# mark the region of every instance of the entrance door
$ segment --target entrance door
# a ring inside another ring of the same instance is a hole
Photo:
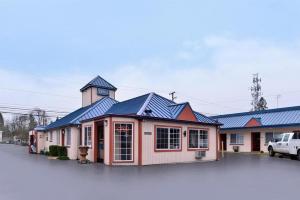
[[[259,132],[256,132],[252,133],[252,151],[260,151],[260,134]]]
[[[227,135],[225,134],[220,134],[220,150],[222,150],[222,143],[223,145],[223,150],[226,151],[227,151]]]
[[[98,146],[97,161],[99,162],[103,162],[104,160],[104,128],[103,124],[98,124],[97,131],[98,129]]]

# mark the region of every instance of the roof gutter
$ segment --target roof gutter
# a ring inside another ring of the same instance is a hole
[[[295,124],[279,125],[272,125],[264,126],[248,127],[238,127],[226,128],[222,128],[222,126],[220,130],[222,131],[231,130],[241,130],[254,129],[269,128],[287,128],[295,126],[300,126],[300,123],[293,123]]]

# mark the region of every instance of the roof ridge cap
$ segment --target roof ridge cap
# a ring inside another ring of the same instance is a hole
[[[140,109],[137,113],[137,115],[141,115],[143,113],[150,102],[155,93],[153,92],[151,93],[150,93],[146,100]]]
[[[177,103],[169,105],[167,106],[169,107],[173,106],[177,106],[187,104],[189,104],[189,102],[184,102],[180,103]]]
[[[77,121],[75,120],[79,119],[93,108],[95,108],[93,107],[99,104],[99,103],[103,101],[103,99],[107,98],[105,97],[103,98],[102,98],[94,103],[94,104],[89,105],[89,109],[88,107],[87,110],[86,110],[81,114],[75,118],[70,122],[72,122]]]

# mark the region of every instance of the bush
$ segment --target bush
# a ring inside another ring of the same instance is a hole
[[[60,156],[59,155],[58,160],[70,160],[68,156]]]
[[[58,156],[61,157],[67,157],[67,148],[63,146],[58,146],[57,150],[58,152]]]
[[[49,153],[50,156],[57,157],[67,157],[67,148],[63,146],[62,146],[53,145],[49,147],[50,152]]]
[[[58,147],[60,147],[56,145],[53,145],[49,146],[49,155],[54,157],[58,157]]]
[[[44,154],[45,156],[49,156],[51,154],[47,151],[45,151]]]

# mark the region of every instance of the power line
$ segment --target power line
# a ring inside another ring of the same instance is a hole
[[[74,96],[69,96],[56,94],[36,91],[23,89],[7,88],[0,88],[0,90],[4,90],[16,92],[23,92],[35,94],[50,96],[53,96],[66,98],[70,98],[74,99],[75,98],[79,98]]]
[[[31,115],[36,117],[40,117],[42,115],[35,114],[23,113],[17,112],[3,111],[0,110],[0,113],[9,114],[13,114],[26,116],[30,116]],[[45,117],[53,118],[60,117],[62,116],[45,115]]]
[[[47,110],[36,108],[28,108],[12,107],[0,106],[0,109],[4,109],[15,110],[30,111],[42,110],[49,113],[57,113],[66,114],[70,112],[61,111]]]
[[[44,107],[46,106],[37,105],[33,105],[17,104],[2,103],[4,102],[0,103],[0,106],[16,107],[20,107],[18,106],[26,108],[27,107],[29,109],[33,108],[35,109],[39,108],[37,109],[45,110],[49,109],[51,110],[55,109],[54,110],[64,109],[66,108],[59,107],[47,106],[47,108]],[[69,113],[71,111],[62,111],[65,112]],[[72,109],[71,107],[70,110]]]

